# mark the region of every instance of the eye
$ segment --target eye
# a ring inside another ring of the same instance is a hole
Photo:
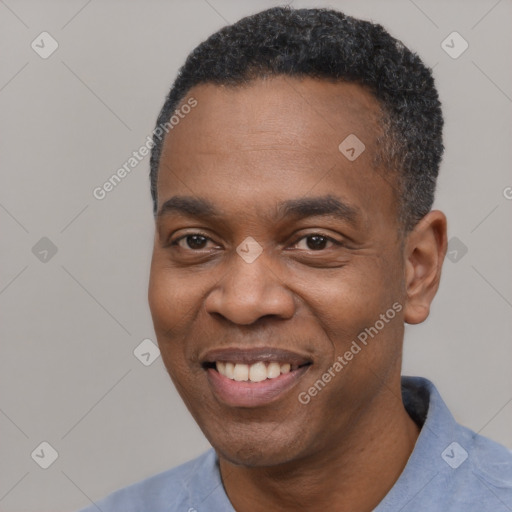
[[[324,249],[329,248],[333,245],[341,245],[340,242],[319,233],[315,233],[313,234],[309,234],[299,239],[295,244],[299,249],[303,249],[315,251],[319,251]],[[333,244],[328,247],[326,247],[328,243]]]
[[[183,249],[199,250],[204,249],[208,241],[211,241],[211,239],[205,235],[201,233],[191,233],[178,238],[170,243],[171,246],[177,246]]]

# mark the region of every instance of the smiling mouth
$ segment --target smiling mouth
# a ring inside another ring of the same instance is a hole
[[[203,368],[216,370],[219,374],[231,380],[239,382],[249,382],[256,383],[279,378],[281,376],[313,364],[309,361],[302,364],[290,363],[283,363],[276,361],[260,361],[250,364],[228,361],[216,361],[214,362],[208,362],[203,364]]]
[[[271,347],[228,347],[211,350],[200,356],[201,364],[206,373],[208,385],[217,399],[225,405],[232,407],[242,407],[247,408],[264,406],[284,398],[304,377],[314,362],[309,355]]]

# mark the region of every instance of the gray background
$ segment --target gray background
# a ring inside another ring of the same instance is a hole
[[[159,358],[146,367],[132,353],[144,338],[155,340],[146,297],[153,231],[148,175],[148,156],[103,201],[95,200],[91,191],[110,177],[146,140],[178,67],[192,48],[222,25],[280,2],[211,0],[175,1],[43,1],[0,0],[1,66],[0,70],[1,146],[0,218],[2,262],[0,270],[1,357],[0,362],[0,512],[70,511],[85,505],[114,490],[195,457],[209,446],[175,392]],[[436,206],[448,214],[451,258],[445,264],[441,287],[427,323],[406,328],[404,372],[433,379],[459,422],[512,448],[512,315],[510,214],[512,206],[511,174],[512,40],[509,28],[512,11],[511,0],[443,1],[302,2],[294,0],[294,7],[331,6],[356,16],[377,21],[433,66],[446,117],[445,148]],[[442,50],[441,41],[456,30],[469,42],[468,50],[455,60]],[[49,32],[60,46],[48,59],[42,59],[30,46],[43,30]],[[58,451],[58,459],[45,471],[30,456],[43,440]],[[31,249],[45,236],[58,248],[56,254],[40,262],[42,248]]]

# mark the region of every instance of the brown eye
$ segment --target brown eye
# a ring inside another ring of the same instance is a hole
[[[308,240],[307,244],[310,249],[315,250],[324,249],[328,241],[325,237],[317,235],[312,235],[314,236],[308,236],[306,239]]]
[[[196,250],[203,249],[208,242],[209,238],[203,235],[199,234],[190,234],[182,237],[174,241],[171,245],[177,245],[184,249],[189,249]]]
[[[312,234],[303,237],[297,242],[297,246],[301,249],[303,249],[315,251],[319,251],[325,249],[328,243],[334,244],[338,243],[329,237],[324,236],[320,234]],[[304,240],[306,244],[303,244],[301,248],[300,245]]]

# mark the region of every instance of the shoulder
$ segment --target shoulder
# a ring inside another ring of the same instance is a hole
[[[500,444],[492,440],[470,431],[472,435],[472,466],[474,474],[491,486],[497,488],[507,489],[510,494],[510,505],[512,505],[512,451]]]
[[[474,512],[503,512],[512,510],[512,453],[508,448],[456,422],[433,383],[426,379],[415,377],[404,377],[403,382],[403,390],[404,404],[409,413],[422,427],[414,449],[403,473],[378,511],[399,510],[406,505],[417,512],[434,510]]]
[[[103,512],[141,512],[147,510],[154,512],[170,512],[178,509],[188,511],[186,507],[189,502],[191,491],[191,482],[200,476],[206,486],[209,480],[216,480],[215,466],[216,462],[216,454],[212,448],[200,456],[179,466],[160,473],[116,491],[99,501],[79,511],[80,512],[97,512],[99,508]]]
[[[444,469],[445,482],[451,493],[450,501],[457,505],[456,510],[462,507],[469,512],[474,511],[482,512],[486,511],[499,512],[512,510],[512,454],[509,449],[460,425],[460,443],[454,442],[445,449],[443,453],[444,461],[449,465]]]

